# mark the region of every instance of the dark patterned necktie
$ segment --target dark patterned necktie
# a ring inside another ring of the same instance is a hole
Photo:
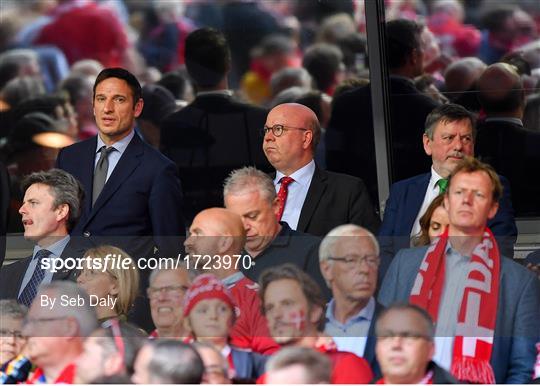
[[[42,249],[37,252],[34,259],[37,259],[37,264],[30,280],[25,287],[18,298],[18,302],[25,305],[29,308],[37,293],[38,288],[42,281],[47,271],[41,268],[41,261],[51,255],[51,252],[45,249]]]
[[[92,207],[103,189],[104,185],[105,185],[109,166],[109,162],[108,157],[111,152],[116,149],[112,146],[108,148],[106,146],[102,146],[99,150],[101,154],[95,169],[93,182],[92,203]]]

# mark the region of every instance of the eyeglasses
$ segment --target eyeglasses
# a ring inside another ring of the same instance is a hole
[[[332,261],[337,261],[343,263],[347,269],[352,269],[357,266],[361,263],[365,263],[371,268],[376,268],[380,265],[380,261],[379,257],[375,255],[356,256],[352,256],[336,257],[329,257],[328,259]]]
[[[183,294],[187,291],[189,287],[184,285],[170,285],[172,286],[154,287],[148,287],[147,291],[147,295],[149,299],[154,299],[158,297],[161,292],[163,292],[167,295],[177,295],[181,293]]]
[[[409,343],[422,339],[430,341],[433,340],[429,336],[413,332],[407,331],[400,332],[396,332],[388,330],[389,331],[384,331],[376,335],[379,340],[389,340],[395,338],[401,338],[404,342]]]
[[[269,127],[265,125],[262,130],[264,136],[268,134],[271,130],[275,137],[279,137],[283,135],[284,131],[291,130],[295,130],[308,131],[308,129],[289,126],[287,126],[280,124],[276,124],[275,126]]]
[[[106,329],[110,327],[115,344],[115,345],[121,357],[122,368],[126,365],[125,361],[125,349],[124,340],[121,332],[119,320],[115,318],[111,318],[113,319],[109,319],[102,323],[102,327]]]
[[[18,330],[2,329],[0,329],[0,337],[11,337],[19,339],[21,339],[25,337],[22,335],[22,331]]]

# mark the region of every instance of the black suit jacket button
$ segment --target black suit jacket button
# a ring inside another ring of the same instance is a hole
[[[89,236],[90,238],[91,234],[89,231],[85,231],[83,234],[83,236],[88,238]]]

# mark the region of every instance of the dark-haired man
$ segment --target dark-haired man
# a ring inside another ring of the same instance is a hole
[[[251,165],[266,171],[271,170],[262,151],[260,131],[264,124],[266,113],[264,109],[239,102],[233,97],[228,85],[228,77],[231,67],[231,56],[228,43],[222,33],[210,28],[203,28],[192,32],[185,40],[185,62],[187,70],[196,87],[197,92],[195,100],[183,109],[171,115],[161,123],[161,150],[178,165],[183,183],[186,205],[185,212],[188,219],[192,219],[195,215],[206,208],[222,206],[221,184],[230,171],[247,165]]]
[[[81,184],[71,175],[63,170],[51,169],[50,171],[33,173],[25,178],[22,183],[22,189],[24,193],[23,203],[19,210],[24,228],[24,237],[35,243],[32,255],[5,266],[0,271],[0,299],[16,299],[25,306],[30,306],[40,285],[55,280],[73,278],[72,273],[73,269],[60,268],[57,272],[46,268],[47,264],[52,267],[54,259],[76,258],[82,256],[82,251],[67,247],[70,240],[69,232],[73,229],[81,213],[81,204],[84,194]]]
[[[99,132],[97,136],[65,148],[58,155],[57,166],[71,173],[81,181],[86,193],[81,218],[72,232],[72,236],[81,236],[95,245],[104,244],[103,236],[107,236],[107,242],[121,248],[136,259],[153,256],[156,246],[160,256],[176,257],[182,244],[180,237],[186,233],[181,210],[182,198],[180,184],[174,164],[157,151],[146,144],[134,132],[135,120],[141,113],[144,105],[140,83],[132,74],[122,68],[106,68],[97,76],[94,86],[93,107]]]

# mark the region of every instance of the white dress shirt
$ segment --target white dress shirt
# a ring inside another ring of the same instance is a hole
[[[309,189],[310,184],[315,171],[315,163],[312,159],[308,164],[294,172],[289,176],[295,180],[288,185],[288,193],[281,221],[287,222],[291,229],[296,230],[298,225],[300,214]],[[279,192],[281,184],[280,179],[286,175],[277,170],[274,182],[276,193]]]
[[[419,221],[431,203],[440,193],[440,188],[436,185],[439,180],[443,178],[436,172],[432,165],[431,170],[431,176],[424,198],[422,205],[418,214],[413,224],[410,236],[412,238],[420,234],[421,229]]]

